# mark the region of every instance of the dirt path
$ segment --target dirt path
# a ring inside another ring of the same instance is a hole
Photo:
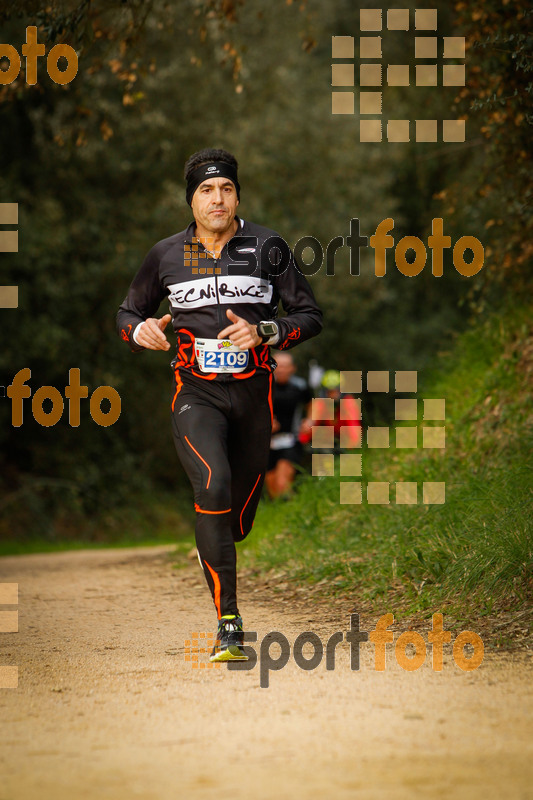
[[[259,665],[247,672],[194,668],[184,657],[184,643],[193,631],[213,631],[213,613],[197,563],[174,571],[167,547],[7,557],[0,560],[0,582],[19,583],[19,632],[0,634],[0,665],[19,665],[18,689],[0,689],[0,800],[110,800],[196,798],[350,798],[472,798],[522,800],[533,797],[533,691],[530,662],[526,656],[487,656],[479,669],[469,673],[458,670],[449,651],[441,673],[433,672],[429,652],[425,664],[415,673],[400,669],[389,644],[385,672],[374,671],[374,645],[361,645],[361,670],[351,671],[349,644],[338,644],[335,671],[325,671],[325,660],[313,671],[302,671],[291,657],[285,669],[270,673],[270,687],[260,688]],[[331,633],[348,630],[348,610],[337,604],[281,609],[280,599],[243,582],[241,589],[241,613],[260,639],[271,630],[281,630],[292,645],[298,634],[311,629],[326,642]],[[371,629],[375,620],[361,619],[361,628]]]

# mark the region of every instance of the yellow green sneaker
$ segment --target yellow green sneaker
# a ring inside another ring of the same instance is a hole
[[[236,660],[249,660],[242,648],[243,642],[243,622],[240,616],[233,614],[229,614],[221,617],[218,624],[216,641],[212,652],[210,656],[210,661],[214,662]]]

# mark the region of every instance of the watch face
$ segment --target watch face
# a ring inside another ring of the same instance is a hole
[[[270,337],[273,336],[277,333],[277,327],[275,323],[269,322],[261,322],[259,327],[261,335]]]

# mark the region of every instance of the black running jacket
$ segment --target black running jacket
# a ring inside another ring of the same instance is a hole
[[[276,319],[281,334],[275,348],[286,350],[318,334],[322,327],[322,314],[307,280],[297,267],[292,252],[284,240],[274,231],[236,217],[239,226],[236,233],[225,245],[218,259],[213,259],[194,235],[195,223],[191,223],[186,230],[160,241],[149,251],[117,313],[117,331],[134,352],[145,349],[133,341],[133,333],[139,323],[155,315],[163,298],[168,297],[173,326],[177,339],[177,351],[171,365],[177,370],[190,370],[199,377],[220,380],[251,377],[258,369],[272,369],[269,345],[262,344],[251,350],[248,369],[241,373],[202,373],[194,356],[194,338],[217,338],[218,333],[231,323],[225,314],[228,308],[251,324]],[[287,315],[277,320],[280,299]]]

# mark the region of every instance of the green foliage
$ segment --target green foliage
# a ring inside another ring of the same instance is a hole
[[[449,214],[462,223],[465,209],[469,217],[477,218],[481,239],[486,245],[486,262],[477,291],[471,293],[474,308],[495,307],[508,292],[522,293],[531,289],[531,264],[533,253],[530,233],[533,227],[533,181],[532,154],[533,116],[531,109],[533,90],[533,37],[531,31],[533,12],[529,1],[505,2],[498,0],[483,0],[475,4],[460,2],[456,4],[458,26],[466,37],[469,81],[457,98],[458,107],[478,145],[463,173],[450,183],[444,197]]]
[[[339,506],[339,478],[302,479],[292,500],[261,506],[252,537],[245,545],[247,560],[261,569],[276,567],[295,579],[314,582],[326,580],[329,588],[373,600],[391,599],[398,608],[425,609],[453,600],[460,594],[465,602],[482,609],[496,602],[504,608],[527,604],[531,600],[533,567],[533,499],[531,487],[532,451],[531,421],[533,410],[530,389],[533,372],[533,340],[530,325],[530,306],[515,309],[473,328],[459,338],[450,356],[437,365],[422,387],[421,396],[446,398],[446,452],[422,450],[363,451],[363,480],[397,481],[446,481],[446,501],[444,505]]]
[[[529,257],[520,231],[528,222],[531,205],[525,190],[529,160],[515,153],[529,153],[529,112],[524,113],[524,93],[530,91],[524,4],[479,3],[482,17],[439,1],[440,32],[468,36],[467,86],[461,95],[384,86],[384,105],[395,118],[426,117],[428,104],[438,119],[484,101],[473,113],[466,146],[358,144],[356,118],[331,115],[331,35],[357,35],[360,4],[342,0],[333,5],[313,0],[300,4],[218,0],[96,2],[52,0],[46,4],[14,1],[0,11],[4,41],[21,46],[27,25],[36,24],[47,50],[57,42],[69,43],[79,51],[79,73],[69,85],[54,85],[41,65],[38,85],[26,86],[24,68],[14,84],[0,87],[0,202],[19,203],[20,253],[0,255],[1,284],[20,286],[20,308],[2,311],[1,385],[8,385],[19,368],[32,368],[31,390],[45,384],[64,389],[70,368],[77,367],[90,392],[100,385],[114,386],[122,397],[122,418],[109,429],[97,427],[84,407],[80,429],[71,429],[66,416],[50,430],[32,420],[28,400],[23,427],[10,426],[8,402],[0,404],[1,488],[6,498],[18,498],[29,512],[25,518],[12,516],[14,528],[53,531],[67,513],[90,521],[132,504],[145,514],[146,498],[185,484],[169,435],[170,356],[154,353],[131,354],[114,332],[114,314],[146,252],[158,240],[186,227],[191,217],[183,192],[182,165],[191,153],[204,146],[223,146],[235,152],[240,160],[243,216],[279,230],[292,246],[304,235],[314,235],[325,247],[334,236],[348,236],[350,218],[360,218],[362,234],[370,236],[381,219],[393,217],[395,240],[408,233],[427,240],[433,216],[442,216],[452,241],[465,234],[490,238],[486,256],[495,267],[467,280],[457,274],[448,258],[443,279],[432,278],[429,264],[415,280],[399,275],[389,250],[387,277],[374,277],[372,259],[363,254],[361,276],[350,275],[347,247],[339,251],[334,276],[325,276],[325,267],[311,279],[326,316],[324,334],[294,351],[302,373],[310,356],[328,367],[347,369],[420,369],[466,324],[468,300],[478,303],[483,286],[488,307],[511,291],[524,292]],[[502,76],[505,118],[499,122],[485,92],[493,74]],[[405,40],[399,32],[387,45],[391,63],[405,63]],[[509,243],[515,278],[504,284],[500,280],[507,253]],[[485,195],[484,168],[502,179]],[[496,35],[507,37],[505,46],[518,54],[498,53]]]

